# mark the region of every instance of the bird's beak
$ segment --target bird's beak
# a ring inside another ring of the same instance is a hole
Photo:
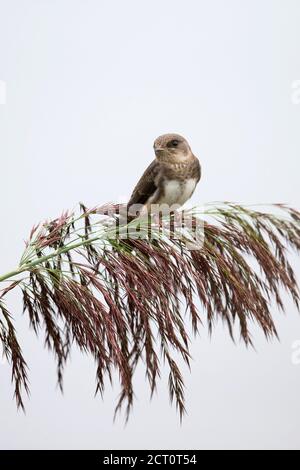
[[[154,150],[156,155],[160,155],[163,150],[163,148],[161,147],[155,147]]]

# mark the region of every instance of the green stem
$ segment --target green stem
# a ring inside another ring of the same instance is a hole
[[[43,256],[32,262],[18,268],[1,276],[0,277],[0,282],[10,279],[24,272],[29,271],[33,268],[45,262],[69,251],[80,247],[88,245],[100,239],[99,237],[95,237],[90,239],[78,242],[68,246],[68,247],[61,248],[52,253],[48,255]]]

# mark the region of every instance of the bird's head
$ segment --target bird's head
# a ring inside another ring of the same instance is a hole
[[[158,160],[170,162],[180,162],[185,160],[189,158],[192,154],[191,149],[188,143],[185,138],[180,135],[176,134],[164,134],[156,139],[154,143],[154,148],[155,154]]]

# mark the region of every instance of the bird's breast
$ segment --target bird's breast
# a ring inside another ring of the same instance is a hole
[[[175,204],[182,205],[190,198],[194,191],[197,183],[197,180],[194,178],[187,178],[189,179],[181,180],[173,179],[164,181],[163,190],[159,203],[162,204],[166,204],[170,205]]]

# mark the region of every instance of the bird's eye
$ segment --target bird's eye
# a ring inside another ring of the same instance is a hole
[[[169,146],[172,147],[177,147],[179,143],[179,141],[175,139],[171,141],[170,140]]]

